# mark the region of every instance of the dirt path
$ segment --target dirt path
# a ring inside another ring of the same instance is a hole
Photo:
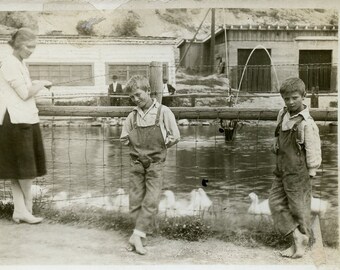
[[[170,240],[160,237],[150,238],[147,248],[149,254],[142,256],[125,250],[126,237],[115,231],[108,231],[76,227],[67,225],[44,223],[38,225],[18,224],[5,220],[0,220],[0,265],[50,264],[54,265],[63,264],[99,265],[118,264],[215,264],[256,264],[275,265],[280,264],[315,265],[310,252],[302,259],[293,260],[280,257],[275,250],[264,247],[255,249],[242,247],[212,239],[204,242],[190,242]],[[329,269],[340,269],[340,261],[339,250],[324,248],[327,266],[334,265]]]

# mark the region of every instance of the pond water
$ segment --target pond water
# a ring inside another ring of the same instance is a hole
[[[273,178],[272,172],[275,166],[275,157],[270,150],[275,123],[266,121],[254,122],[243,122],[237,132],[236,136],[232,142],[225,142],[223,134],[219,133],[217,125],[205,126],[180,126],[182,140],[175,146],[169,149],[165,166],[164,189],[169,189],[173,191],[177,198],[189,198],[189,194],[192,189],[202,187],[218,209],[228,212],[246,211],[250,204],[249,193],[254,192],[258,195],[260,200],[267,199]],[[120,144],[119,137],[121,130],[121,126],[113,126],[93,127],[88,124],[82,125],[72,125],[61,127],[48,127],[42,128],[48,164],[48,175],[44,176],[41,183],[49,188],[50,196],[65,191],[69,197],[89,196],[98,197],[115,194],[116,190],[121,187],[128,191],[129,163],[128,148]],[[337,133],[330,129],[329,123],[318,122],[321,134],[323,163],[313,182],[313,196],[321,198],[331,203],[330,215],[337,215],[338,202]],[[208,180],[206,188],[202,186],[202,179]]]

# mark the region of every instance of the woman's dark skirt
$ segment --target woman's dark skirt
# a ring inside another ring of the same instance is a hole
[[[44,148],[39,123],[35,124],[12,124],[8,112],[6,112],[3,123],[0,127],[0,179],[32,179],[46,174],[46,166]]]

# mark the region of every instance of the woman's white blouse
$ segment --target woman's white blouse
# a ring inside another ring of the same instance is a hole
[[[12,124],[21,123],[33,124],[39,122],[38,109],[37,109],[34,97],[27,98],[29,95],[29,89],[32,85],[28,69],[24,63],[19,61],[14,55],[10,55],[0,62],[0,125],[2,124],[6,110],[8,110]]]

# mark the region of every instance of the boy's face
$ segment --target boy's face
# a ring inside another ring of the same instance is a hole
[[[152,100],[149,94],[150,93],[143,90],[138,88],[139,89],[134,90],[129,94],[130,98],[136,105],[142,109],[144,109],[148,103],[152,102]]]
[[[288,94],[283,94],[282,97],[289,112],[292,113],[297,113],[303,110],[303,102],[304,98],[300,93],[296,91],[297,92],[286,93]]]

